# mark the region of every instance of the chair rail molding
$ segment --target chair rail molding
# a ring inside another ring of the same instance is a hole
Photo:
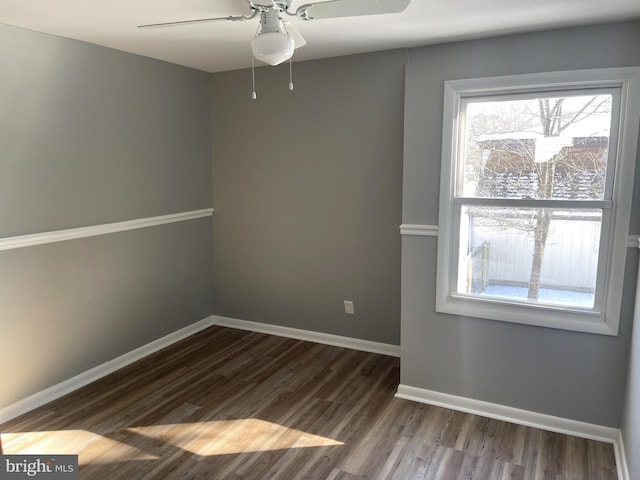
[[[204,209],[158,216],[112,223],[46,232],[8,237],[0,238],[0,251],[64,241],[108,234],[130,230],[143,228],[185,221],[212,216],[214,211],[213,207]]]
[[[438,225],[409,224],[403,224],[399,226],[401,235],[424,236],[432,236],[437,237],[438,233]]]
[[[430,236],[437,237],[439,228],[438,225],[416,224],[401,224],[399,227],[401,235],[412,236]],[[629,248],[636,248],[640,249],[640,235],[629,235],[627,244]]]

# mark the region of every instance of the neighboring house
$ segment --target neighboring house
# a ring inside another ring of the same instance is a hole
[[[479,178],[477,189],[478,196],[506,197],[535,197],[540,188],[538,170],[541,164],[536,162],[536,138],[510,139],[486,140],[479,142],[479,146],[482,150],[482,159],[477,174]],[[608,137],[578,137],[571,139],[571,145],[563,147],[553,160],[553,198],[574,199],[601,198],[604,186]]]
[[[480,153],[476,171],[466,172],[476,185],[477,197],[506,198],[543,198],[540,182],[548,168],[551,172],[551,198],[574,200],[585,200],[603,197],[608,145],[608,137],[578,137],[561,140],[565,145],[547,162],[536,161],[538,138],[508,138],[481,140],[477,144]],[[532,210],[502,212],[498,219],[495,209],[487,210],[477,206],[469,214],[469,234],[467,277],[467,292],[475,294],[517,296],[519,292],[510,287],[527,287],[531,274],[535,223],[531,217]],[[546,250],[547,261],[542,268],[541,285],[552,302],[571,303],[586,307],[592,304],[598,259],[597,248],[600,232],[600,213],[559,210],[553,213],[549,241]],[[554,235],[564,241],[554,241]]]

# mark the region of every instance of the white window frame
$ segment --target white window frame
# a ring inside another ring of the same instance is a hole
[[[510,76],[446,81],[444,88],[443,126],[438,241],[436,311],[451,314],[568,330],[617,336],[618,332],[627,249],[640,118],[640,67],[630,67],[541,73]],[[483,298],[474,298],[453,295],[458,240],[455,198],[460,137],[463,133],[458,116],[463,98],[532,92],[537,93],[561,90],[577,91],[592,88],[620,88],[619,120],[617,133],[612,129],[611,145],[618,143],[615,158],[609,157],[609,161],[615,161],[613,180],[611,221],[608,230],[603,217],[600,255],[605,257],[604,268],[598,268],[598,285],[603,285],[599,311],[588,311],[563,307],[559,308],[508,302]]]

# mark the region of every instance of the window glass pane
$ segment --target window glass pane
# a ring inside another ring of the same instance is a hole
[[[602,210],[568,209],[508,208],[463,206],[461,213],[457,287],[457,293],[481,298],[590,309],[594,307]]]
[[[470,100],[466,103],[466,117],[461,158],[463,178],[458,187],[458,194],[466,197],[598,200],[604,199],[607,157],[611,122],[612,94],[594,94],[575,96],[546,96],[522,99]]]

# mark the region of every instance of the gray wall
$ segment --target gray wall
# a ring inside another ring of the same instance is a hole
[[[630,479],[640,478],[640,363],[640,326],[638,326],[640,321],[640,277],[639,275],[636,293],[636,301],[629,367],[628,379],[624,413],[622,425],[622,431]]]
[[[407,51],[401,50],[293,64],[295,92],[288,92],[288,65],[256,69],[258,100],[250,100],[251,74],[250,70],[213,74],[214,236],[214,312],[219,315],[399,345],[400,281],[400,240],[402,168],[404,65]],[[343,300],[355,301],[356,316],[344,315]]]
[[[201,72],[74,41],[0,25],[0,108],[0,238],[149,217],[211,207],[210,76]],[[0,364],[4,366],[0,399],[1,408],[178,329],[202,319],[211,313],[211,218],[0,252]]]
[[[436,257],[437,238],[431,237],[407,237],[402,241],[402,350],[401,383],[407,385],[602,425],[620,427],[625,387],[637,267],[637,249],[629,249],[619,335],[614,337],[564,331],[435,313]],[[640,65],[640,22],[626,23],[552,31],[424,47],[410,50],[406,78],[403,211],[403,223],[437,224],[442,124],[443,84],[445,80],[562,70]],[[640,182],[636,182],[636,196],[631,232],[640,232],[638,209]]]

